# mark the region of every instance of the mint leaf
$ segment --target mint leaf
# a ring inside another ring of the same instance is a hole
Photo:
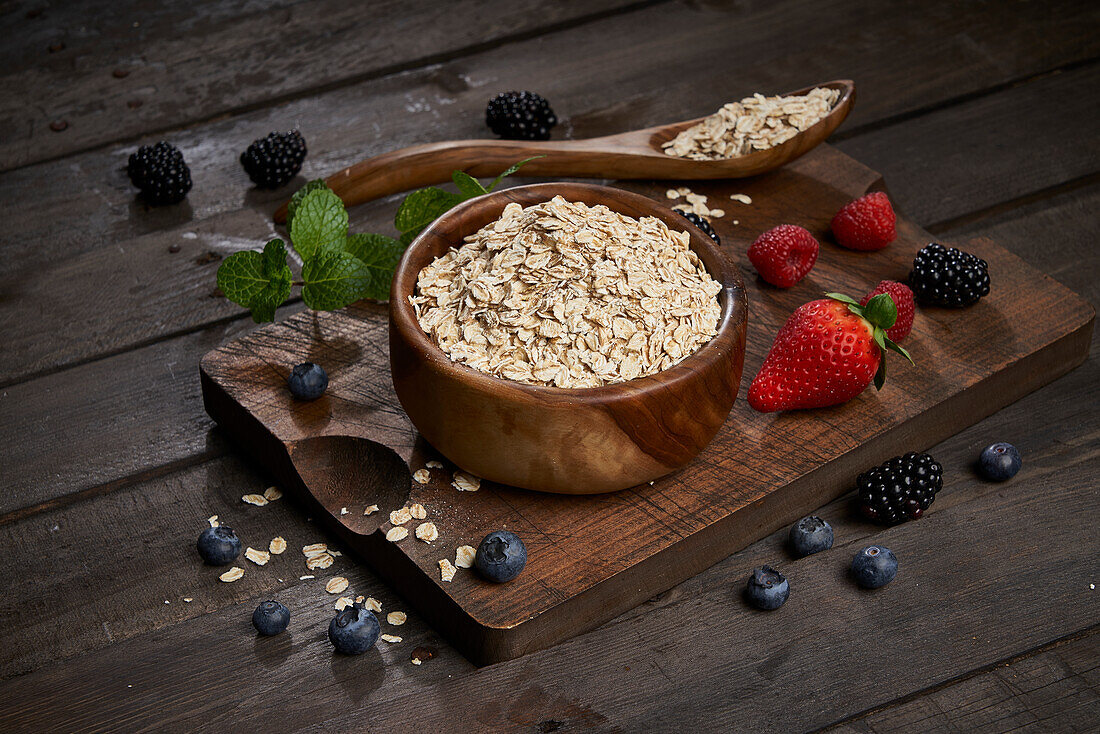
[[[546,156],[534,156],[517,162],[496,177],[487,188],[487,191],[493,191],[502,179],[515,173],[526,163]]]
[[[217,285],[230,301],[250,309],[255,322],[273,321],[276,308],[288,299],[291,288],[291,273],[286,261],[287,253],[284,242],[280,239],[273,239],[267,243],[262,253],[255,251],[243,251],[232,254],[221,263],[217,273]]]
[[[466,199],[473,198],[488,193],[484,186],[476,179],[461,170],[455,170],[452,175],[452,180],[456,186]]]
[[[347,252],[364,264],[370,273],[371,283],[363,296],[381,301],[388,299],[394,271],[405,248],[402,244],[392,238],[376,234],[359,233],[349,235],[346,248]]]
[[[294,193],[287,206],[286,225],[288,229],[291,227],[294,215],[303,198],[312,191],[322,189],[328,189],[327,183],[322,179],[317,179],[309,181],[305,184]]]
[[[312,190],[304,196],[296,210],[290,229],[292,244],[305,263],[330,250],[340,250],[344,247],[348,232],[348,215],[341,200],[330,190],[326,188]]]
[[[304,282],[302,294],[306,306],[314,310],[335,310],[367,296],[372,284],[371,272],[365,264],[347,252],[339,251],[323,251],[315,258],[305,262],[302,273]]]
[[[411,234],[413,238],[425,227],[454,206],[465,200],[462,195],[456,194],[434,187],[429,187],[414,191],[407,196],[401,204],[395,217],[395,227],[403,233],[402,242],[406,241],[404,235]]]

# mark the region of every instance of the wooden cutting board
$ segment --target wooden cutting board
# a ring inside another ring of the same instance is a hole
[[[748,342],[741,393],[725,425],[711,445],[689,466],[654,483],[607,495],[567,496],[541,494],[484,482],[478,493],[459,492],[450,484],[453,466],[416,434],[392,391],[387,352],[386,305],[361,303],[337,313],[302,313],[255,331],[205,355],[200,367],[206,411],[268,471],[473,662],[483,664],[514,658],[591,629],[850,490],[859,472],[896,454],[928,448],[1074,368],[1087,357],[1095,313],[1083,299],[988,240],[953,243],[989,261],[993,293],[966,310],[919,309],[913,331],[905,343],[917,364],[913,368],[892,355],[886,387],[878,394],[872,388],[846,405],[815,411],[763,415],[750,410],[743,396],[781,324],[798,305],[834,290],[859,298],[882,279],[905,279],[916,250],[934,238],[899,215],[897,241],[879,253],[857,253],[837,247],[828,234],[828,220],[845,202],[883,184],[879,175],[826,145],[781,170],[750,180],[686,183],[727,214],[714,222],[727,254],[742,266],[750,302]],[[313,497],[308,488],[297,486],[282,442],[322,434],[362,435],[395,452],[415,471],[434,459],[444,462],[425,486],[413,482],[409,501],[425,505],[441,536],[430,545],[410,537],[396,544],[385,541],[383,531],[361,533],[366,496]],[[781,222],[806,226],[822,243],[818,264],[805,280],[785,292],[758,280],[744,252],[758,233]],[[530,553],[526,570],[509,585],[489,585],[464,568],[449,582],[442,582],[438,562],[500,527],[521,535]],[[293,401],[285,386],[292,365],[309,360],[324,365],[331,379],[327,395],[312,404]],[[673,181],[626,186],[662,201]],[[734,192],[751,196],[751,206],[729,200]],[[953,491],[949,474],[943,491]]]

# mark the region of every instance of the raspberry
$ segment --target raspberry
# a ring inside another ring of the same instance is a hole
[[[709,222],[693,212],[678,212],[685,218],[711,238],[717,244],[721,245],[721,240]]]
[[[838,244],[849,249],[865,251],[879,250],[885,247],[896,238],[896,217],[887,195],[882,192],[875,192],[855,200],[844,206],[833,218],[831,226],[835,238]]]
[[[914,297],[912,291],[904,284],[896,281],[882,280],[876,287],[861,300],[860,304],[866,306],[872,297],[885,293],[890,295],[897,309],[897,318],[894,325],[886,331],[887,337],[895,342],[901,342],[910,332],[913,324],[915,313]]]
[[[911,452],[902,456],[896,457],[859,475],[857,482],[858,502],[860,509],[867,518],[882,524],[890,525],[919,518],[932,503],[936,494],[942,487],[942,467],[931,455]]]
[[[292,179],[300,170],[307,153],[306,143],[300,132],[295,130],[284,133],[272,132],[265,137],[254,141],[240,156],[240,161],[249,177],[259,188],[274,189],[284,185]]]
[[[127,171],[129,177],[134,186],[140,189],[143,198],[149,206],[161,206],[175,204],[183,200],[192,187],[190,171],[179,149],[165,141],[161,141],[151,146],[142,146],[129,157]]]
[[[972,254],[953,248],[947,248],[937,243],[931,243],[919,251],[915,258],[908,280],[915,296],[923,304],[953,307],[962,307],[977,301],[990,293],[990,281],[987,262]]]
[[[500,93],[488,103],[486,110],[486,123],[493,133],[504,139],[521,140],[549,140],[551,130],[557,123],[557,119],[547,100],[538,94],[528,91]]]
[[[781,288],[788,288],[794,285],[810,271],[816,262],[819,251],[819,244],[809,231],[799,226],[784,224],[775,227],[761,234],[748,249],[748,257],[759,274],[766,282]]]

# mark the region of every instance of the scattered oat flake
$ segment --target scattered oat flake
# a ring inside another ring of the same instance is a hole
[[[720,218],[724,217],[726,212],[721,209],[710,209],[710,215],[716,218]]]
[[[402,525],[408,522],[412,517],[410,509],[407,506],[391,512],[389,518],[391,525]]]
[[[218,519],[218,515],[212,515],[208,520],[210,527],[219,527],[220,524]]]
[[[456,471],[453,476],[453,480],[452,485],[460,491],[466,491],[475,492],[479,490],[481,480],[479,477],[460,471]]]
[[[247,559],[258,565],[263,566],[270,560],[270,553],[266,551],[258,550],[248,546],[244,554]]]
[[[219,579],[224,582],[233,582],[243,577],[245,572],[243,568],[234,566],[229,570],[219,576]]]
[[[412,657],[411,660],[412,664],[420,666],[422,663],[421,659],[418,657]]]
[[[193,602],[193,598],[191,597],[184,597],[183,600],[185,603],[189,603]]]
[[[412,477],[417,483],[422,484],[427,484],[430,480],[430,472],[426,469],[420,469],[413,473]]]
[[[287,544],[284,538],[277,536],[270,541],[269,548],[269,553],[276,555],[282,554],[287,548]]]
[[[666,197],[669,199],[678,199],[680,196],[680,192],[675,189],[668,189],[666,192]]]
[[[417,503],[412,505],[409,509],[412,518],[422,520],[427,517],[427,509],[421,504]]]
[[[441,577],[444,582],[450,582],[454,577],[457,570],[455,566],[451,564],[449,560],[443,559],[438,562],[441,572]]]
[[[331,594],[337,594],[343,592],[348,588],[349,582],[346,577],[338,576],[333,578],[326,582],[325,591]]]
[[[426,543],[430,543],[439,537],[438,531],[434,523],[429,521],[419,524],[415,531],[416,537]]]
[[[342,507],[340,511],[340,515],[345,515],[349,514],[347,507]]]
[[[441,469],[445,467],[442,462],[435,460],[431,460],[426,462],[425,466],[429,469]]]
[[[355,601],[358,603],[362,603],[365,601],[365,597],[361,595],[357,597],[356,597]]]
[[[313,575],[303,575],[299,577],[299,580],[308,580],[313,579],[316,577]]]
[[[679,187],[675,190],[681,195],[685,195],[692,193],[689,187]]]
[[[327,553],[321,553],[323,554],[308,557],[306,561],[306,565],[309,570],[327,569],[334,563],[334,557]]]
[[[729,198],[732,200],[748,205],[752,204],[752,199],[748,195],[742,194],[731,194]]]
[[[342,597],[337,600],[335,604],[335,610],[340,611],[345,608],[354,604],[353,600],[348,597]]]
[[[389,643],[398,643],[404,639],[400,636],[388,634],[380,635],[381,639]]]
[[[469,545],[464,545],[457,548],[455,565],[460,568],[469,568],[473,567],[476,554],[475,548]]]
[[[268,504],[268,499],[262,495],[258,494],[247,494],[241,497],[243,502],[257,506],[263,506]]]
[[[406,538],[409,533],[407,529],[398,525],[397,527],[392,527],[386,534],[386,540],[393,542],[398,542]]]
[[[273,502],[281,498],[282,497],[282,493],[276,486],[272,486],[267,488],[264,492],[264,496],[268,501]]]
[[[382,609],[380,602],[376,599],[372,597],[368,597],[363,603],[365,608],[373,612],[380,613]]]
[[[394,611],[387,614],[387,622],[391,625],[397,626],[402,625],[406,622],[407,618],[406,612],[398,611]]]
[[[308,557],[322,554],[328,551],[326,543],[316,543],[309,545],[303,546],[302,553]]]
[[[379,511],[378,505],[374,504],[367,507],[364,511],[363,515],[370,515],[374,513]]]
[[[328,553],[334,557],[340,557],[343,555],[341,551],[335,550],[329,550]]]

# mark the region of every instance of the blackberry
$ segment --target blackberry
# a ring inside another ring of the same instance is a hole
[[[274,189],[284,185],[297,175],[301,168],[307,153],[306,142],[299,131],[294,130],[284,133],[272,132],[265,137],[254,141],[240,156],[240,161],[249,177],[259,188]]]
[[[711,238],[719,246],[721,242],[719,237],[709,222],[697,214],[690,212],[678,212],[685,218]]]
[[[930,243],[917,253],[908,280],[910,286],[917,300],[925,304],[952,307],[962,307],[975,302],[990,293],[990,282],[987,262],[972,254],[936,243]]]
[[[557,124],[557,119],[547,100],[538,94],[527,91],[518,92],[512,91],[499,94],[488,103],[486,110],[486,123],[493,133],[504,139],[519,140],[549,140],[551,129]]]
[[[881,465],[860,474],[857,480],[858,504],[861,511],[867,518],[881,524],[890,525],[919,518],[932,503],[936,494],[942,487],[942,467],[931,455],[912,452],[893,458]]]
[[[146,203],[152,206],[158,206],[175,204],[183,200],[192,187],[190,171],[179,149],[165,141],[161,141],[151,146],[142,146],[129,157],[127,169],[128,176],[135,187],[139,188]]]

